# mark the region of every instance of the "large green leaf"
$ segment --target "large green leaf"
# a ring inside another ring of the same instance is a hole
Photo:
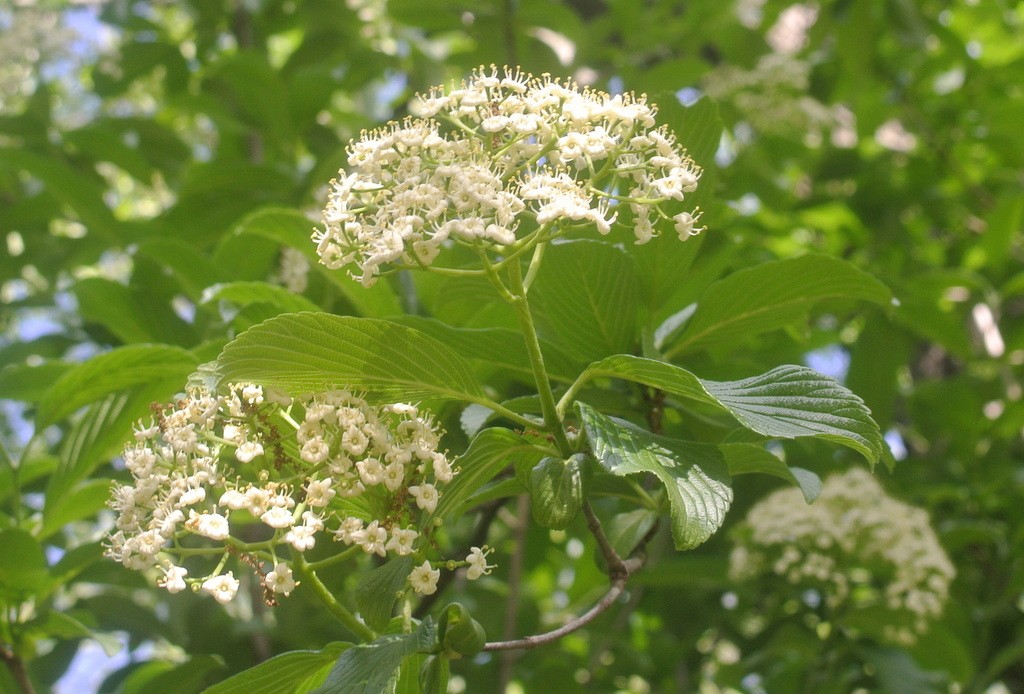
[[[442,343],[418,331],[384,320],[338,316],[321,313],[298,313],[278,316],[248,330],[226,345],[219,358],[222,376],[228,382],[252,381],[294,392],[320,391],[347,387],[369,390],[383,398],[393,398],[405,401],[436,397],[480,401],[483,393],[465,360]]]
[[[318,651],[293,651],[278,655],[252,668],[243,671],[204,690],[202,694],[295,694],[296,684],[305,680],[319,672],[337,660],[341,653],[352,646],[345,642],[335,642]]]
[[[245,217],[223,241],[217,252],[218,257],[226,257],[244,250],[247,236],[256,235],[299,250],[305,255],[314,269],[322,274],[341,291],[344,296],[361,315],[369,317],[381,317],[401,314],[402,310],[396,294],[385,281],[377,282],[372,288],[365,288],[342,271],[328,269],[319,263],[315,245],[310,239],[314,225],[306,216],[292,209],[269,207],[257,210]]]
[[[713,284],[701,295],[695,311],[674,338],[668,338],[665,347],[666,357],[670,358],[699,349],[723,345],[783,327],[806,316],[815,305],[826,299],[850,299],[885,304],[891,300],[891,293],[881,282],[847,262],[830,256],[808,255],[801,257],[771,262],[736,272]]]
[[[625,421],[605,416],[583,403],[577,403],[577,412],[595,457],[606,470],[617,476],[645,473],[653,474],[664,485],[671,510],[673,536],[676,548],[682,550],[696,547],[712,536],[722,524],[733,497],[728,470],[721,454],[714,446],[677,440],[651,434]]]
[[[884,451],[881,433],[862,400],[835,380],[806,367],[793,365],[780,366],[764,374],[743,380],[719,382],[700,379],[689,371],[669,363],[628,355],[616,355],[591,365],[573,385],[560,404],[563,409],[583,384],[596,377],[614,377],[641,383],[693,401],[726,409],[744,427],[765,436],[779,438],[816,437],[835,442],[861,452],[873,466]]]
[[[41,400],[37,413],[37,422],[40,427],[49,426],[84,405],[102,398],[109,394],[126,390],[134,386],[159,382],[184,384],[186,378],[198,366],[198,360],[187,350],[168,345],[128,345],[94,357],[63,374],[52,386]]]
[[[592,361],[612,354],[632,351],[636,335],[640,286],[633,260],[624,251],[607,243],[594,240],[579,240],[553,244],[546,250],[541,268],[531,289],[530,298],[542,336],[553,341],[567,353],[584,361]]]
[[[465,358],[494,364],[530,378],[532,384],[533,372],[522,335],[518,331],[502,328],[458,328],[430,318],[409,315],[391,319],[401,324],[414,328],[443,342]],[[554,380],[570,382],[579,374],[578,363],[547,340],[541,340],[547,374]]]
[[[405,656],[418,652],[426,652],[434,646],[436,639],[436,626],[431,618],[426,618],[412,633],[385,635],[370,643],[356,646],[345,651],[330,672],[327,679],[314,694],[378,694],[385,691]]]

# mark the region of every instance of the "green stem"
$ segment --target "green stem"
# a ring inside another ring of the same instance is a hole
[[[345,550],[332,556],[316,562],[308,562],[306,565],[310,571],[315,571],[345,561],[360,553],[362,549],[360,545],[355,545]]]
[[[542,260],[547,243],[543,242],[537,244],[532,257],[523,283],[525,291],[528,291],[536,277]]]
[[[515,412],[492,400],[484,396],[476,398],[466,398],[467,401],[475,403],[492,410],[496,413],[526,428],[535,429],[540,423]]]
[[[295,570],[304,582],[309,586],[331,614],[337,618],[352,633],[367,642],[374,640],[377,636],[375,632],[356,618],[354,614],[338,602],[331,592],[319,579],[315,572],[305,560],[301,553],[296,553],[293,560]]]
[[[556,411],[556,405],[550,382],[545,366],[539,340],[528,303],[521,267],[517,261],[507,265],[510,284],[511,302],[517,316],[525,341],[541,403],[541,408],[546,428],[554,437],[556,445],[565,457],[571,456],[573,450],[566,436],[562,422]]]

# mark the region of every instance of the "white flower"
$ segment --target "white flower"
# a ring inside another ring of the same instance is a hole
[[[437,585],[440,575],[440,570],[431,568],[430,561],[425,561],[419,566],[415,567],[409,577],[409,580],[415,592],[425,595],[429,595],[435,593],[437,589]]]
[[[363,529],[356,534],[359,543],[364,551],[370,554],[376,553],[380,556],[386,556],[387,530],[379,525],[378,521],[374,520]]]
[[[434,485],[427,483],[416,486],[409,486],[408,491],[415,499],[417,506],[421,509],[431,513],[435,510],[438,500],[439,495]]]
[[[223,540],[229,537],[230,533],[228,521],[223,515],[216,513],[210,513],[196,514],[195,511],[190,511],[190,517],[186,525],[188,529],[197,534],[215,540]]]
[[[181,506],[190,506],[205,500],[206,494],[206,490],[200,486],[196,488],[191,488],[181,495],[179,502]]]
[[[336,531],[336,538],[340,541],[350,544],[357,542],[362,537],[360,533],[363,528],[363,520],[355,517],[349,517],[342,521],[340,528]]]
[[[329,478],[321,480],[310,479],[305,487],[306,491],[306,503],[314,507],[326,507],[336,495],[336,491],[331,488],[332,482]]]
[[[371,486],[379,484],[384,480],[385,470],[380,461],[375,458],[368,458],[356,463],[356,467],[359,473],[360,478],[365,486]]]
[[[493,550],[489,548],[472,547],[470,554],[465,558],[469,566],[466,575],[469,580],[475,580],[484,575],[490,574],[495,565],[487,565],[486,556]]]
[[[238,446],[235,452],[235,456],[238,461],[244,463],[250,463],[256,458],[264,454],[264,448],[258,441],[248,441]]]
[[[257,385],[250,384],[243,386],[241,396],[241,398],[251,405],[260,405],[264,400],[262,387]]]
[[[208,579],[202,583],[201,589],[213,596],[215,600],[222,604],[226,604],[234,598],[239,588],[239,581],[233,577],[233,572],[230,571],[225,574]]]
[[[294,525],[294,520],[291,512],[286,508],[277,506],[268,510],[260,516],[260,520],[267,525],[276,529],[287,528]]]
[[[385,547],[386,550],[394,552],[400,556],[407,556],[413,552],[413,546],[419,535],[417,531],[411,528],[398,528],[392,530],[390,538]]]
[[[135,439],[140,442],[155,438],[159,431],[159,426],[154,423],[150,419],[150,426],[144,427],[140,419],[134,432]]]
[[[286,596],[299,584],[293,578],[292,571],[288,565],[284,563],[278,563],[273,570],[266,575],[265,580],[266,585],[275,592],[280,593]]]
[[[454,473],[450,463],[445,455],[440,453],[435,453],[432,457],[432,469],[435,479],[439,482],[446,484],[452,480]]]
[[[220,505],[232,510],[240,510],[248,506],[248,501],[247,496],[235,489],[229,489],[222,494],[219,500]]]
[[[385,486],[389,491],[394,492],[400,488],[404,479],[405,471],[405,467],[401,463],[393,462],[383,469],[383,482]],[[367,477],[363,476],[364,483]]]
[[[160,567],[165,576],[158,580],[157,585],[164,588],[169,592],[173,594],[185,590],[187,586],[183,578],[189,573],[184,567],[176,566],[172,564]]]
[[[284,536],[284,541],[289,543],[294,549],[301,552],[311,549],[315,546],[315,529],[306,525],[293,526]]]
[[[679,236],[680,240],[685,240],[690,237],[696,235],[702,231],[704,227],[698,228],[695,227],[701,215],[698,211],[695,215],[688,212],[684,212],[672,217],[675,223],[674,227]]]
[[[330,452],[329,448],[322,436],[315,436],[303,445],[300,452],[300,457],[306,462],[312,464],[317,464],[326,460]]]

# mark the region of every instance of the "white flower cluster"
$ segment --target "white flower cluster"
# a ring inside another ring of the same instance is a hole
[[[133,482],[114,486],[109,504],[117,512],[116,529],[110,537],[107,555],[138,571],[158,566],[164,573],[158,584],[173,593],[187,588],[205,591],[224,604],[232,599],[240,584],[232,572],[221,573],[232,554],[252,569],[269,595],[289,593],[296,585],[289,563],[278,558],[282,550],[292,555],[313,548],[321,531],[378,556],[421,554],[435,526],[421,521],[435,510],[442,486],[456,473],[446,455],[438,449],[441,434],[432,419],[408,403],[375,407],[353,393],[342,390],[295,398],[245,383],[232,387],[221,397],[199,389],[157,414],[155,423],[140,426],[122,455]],[[191,580],[184,562],[211,556],[220,561],[213,571]]]
[[[654,217],[670,218],[682,240],[700,231],[697,211],[669,216],[664,207],[696,189],[701,170],[665,127],[655,127],[656,109],[641,96],[609,94],[507,69],[501,74],[493,67],[477,69],[468,81],[449,91],[438,88],[413,100],[412,109],[417,116],[365,133],[348,147],[350,173],[343,170],[334,182],[323,217],[323,230],[314,234],[322,264],[333,269],[356,265],[363,285],[371,286],[386,265],[429,266],[446,242],[505,253],[557,237],[581,223],[607,234],[617,215],[616,204],[629,204],[637,244],[649,241],[656,233]]]
[[[300,294],[308,288],[308,276],[310,268],[310,263],[302,252],[294,248],[284,247],[281,251],[278,272],[270,279],[293,293]]]
[[[866,471],[856,469],[828,478],[817,501],[806,505],[799,490],[793,488],[776,491],[752,507],[737,534],[737,541],[730,558],[730,577],[739,582],[773,574],[795,585],[820,590],[832,611],[875,604],[893,612],[894,620],[884,636],[901,643],[910,643],[927,628],[929,620],[941,615],[955,571],[937,538],[924,511],[890,498]],[[900,621],[909,622],[910,626],[897,626]]]
[[[753,69],[747,70],[729,65],[713,70],[704,77],[703,86],[706,94],[717,101],[731,104],[746,122],[759,133],[788,138],[802,137],[809,146],[815,146],[822,140],[822,134],[841,126],[835,109],[825,105],[808,94],[810,79],[810,63],[787,55],[772,53],[762,57]]]

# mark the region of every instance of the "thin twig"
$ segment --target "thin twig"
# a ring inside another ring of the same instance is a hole
[[[15,652],[6,645],[0,645],[0,660],[3,660],[20,690],[24,694],[35,694],[36,691],[29,677],[23,661]]]
[[[489,642],[484,647],[484,651],[514,650],[531,649],[561,638],[583,627],[605,611],[613,604],[622,593],[628,578],[628,574],[634,572],[642,566],[642,558],[631,558],[622,563],[627,573],[613,580],[612,585],[602,598],[588,611],[558,629],[540,634],[528,636],[518,640],[495,642]]]
[[[583,627],[607,610],[619,597],[623,592],[630,576],[643,566],[645,559],[642,553],[642,548],[653,535],[654,529],[645,536],[638,548],[639,554],[623,560],[614,549],[603,530],[600,522],[589,503],[584,503],[584,510],[588,528],[595,538],[599,549],[608,566],[611,585],[602,598],[589,610],[558,629],[513,640],[489,642],[484,646],[484,651],[500,651],[532,649],[559,639]]]

